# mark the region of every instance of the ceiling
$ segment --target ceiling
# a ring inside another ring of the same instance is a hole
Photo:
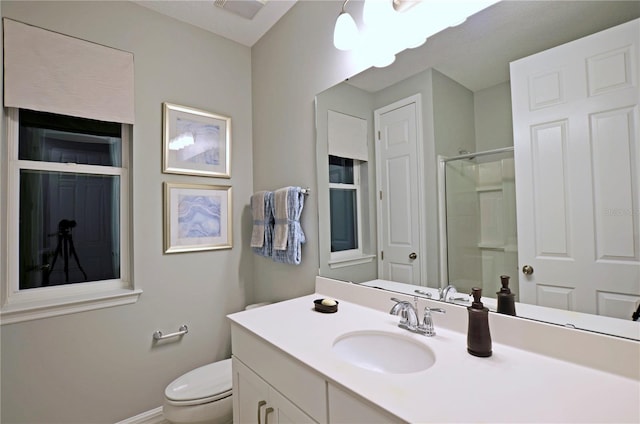
[[[581,1],[519,1],[501,1],[471,16],[461,25],[447,29],[430,37],[421,47],[401,52],[393,64],[385,68],[371,68],[349,79],[349,84],[371,92],[375,92],[428,68],[434,68],[474,92],[509,80],[509,62],[542,51],[631,20],[640,16],[640,1],[587,0]]]
[[[214,5],[214,0],[131,0],[136,4],[201,28],[249,47],[253,46],[298,0],[226,0],[230,2],[264,3],[263,7],[258,11],[252,19],[247,19]]]
[[[435,68],[474,92],[509,80],[509,62],[636,18],[640,16],[640,1],[593,0],[545,1],[508,0],[501,1],[470,17],[461,25],[447,29],[430,37],[423,46],[405,51],[398,55],[394,64],[385,68],[372,68],[349,79],[350,84],[368,91],[375,92],[428,68]],[[227,38],[249,47],[253,46],[298,0],[226,0],[232,2],[265,3],[252,19],[246,19],[214,5],[215,0],[131,0],[137,4]]]

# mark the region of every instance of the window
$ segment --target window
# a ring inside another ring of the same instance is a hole
[[[329,156],[330,219],[331,233],[331,260],[337,260],[358,255],[362,256],[361,221],[360,168],[360,161],[348,158],[343,158],[335,156]]]
[[[5,323],[134,302],[141,291],[134,290],[129,280],[128,141],[128,125],[26,110],[9,109],[8,137],[9,145],[8,206],[8,280],[3,290],[2,322]]]

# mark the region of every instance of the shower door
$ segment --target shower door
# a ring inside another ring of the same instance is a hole
[[[515,199],[514,165],[512,149],[505,152],[501,150],[493,152],[482,152],[455,158],[444,159],[444,187],[446,231],[447,283],[455,286],[458,292],[470,293],[473,286],[483,288],[483,295],[493,297],[500,287],[500,275],[510,275],[510,288],[518,295],[516,210]]]

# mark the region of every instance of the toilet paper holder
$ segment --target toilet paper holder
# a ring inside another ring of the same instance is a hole
[[[187,325],[183,325],[179,327],[179,331],[172,333],[167,334],[163,334],[160,330],[154,332],[153,335],[153,339],[156,340],[162,340],[174,337],[183,336],[183,335],[188,333],[188,329]]]

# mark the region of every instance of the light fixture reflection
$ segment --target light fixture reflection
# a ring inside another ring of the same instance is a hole
[[[365,0],[363,8],[363,28],[359,31],[353,17],[344,10],[349,0],[345,0],[334,29],[334,46],[341,50],[352,50],[365,59],[370,64],[377,67],[384,67],[393,63],[396,54],[408,48],[416,48],[423,44],[430,36],[451,26],[455,26],[465,21],[468,17],[497,2],[497,0],[419,0],[400,2],[400,7],[396,10],[392,0]]]
[[[189,133],[184,133],[180,134],[176,137],[171,139],[169,143],[169,150],[180,150],[188,146],[195,144],[195,139],[193,133],[187,132]]]

